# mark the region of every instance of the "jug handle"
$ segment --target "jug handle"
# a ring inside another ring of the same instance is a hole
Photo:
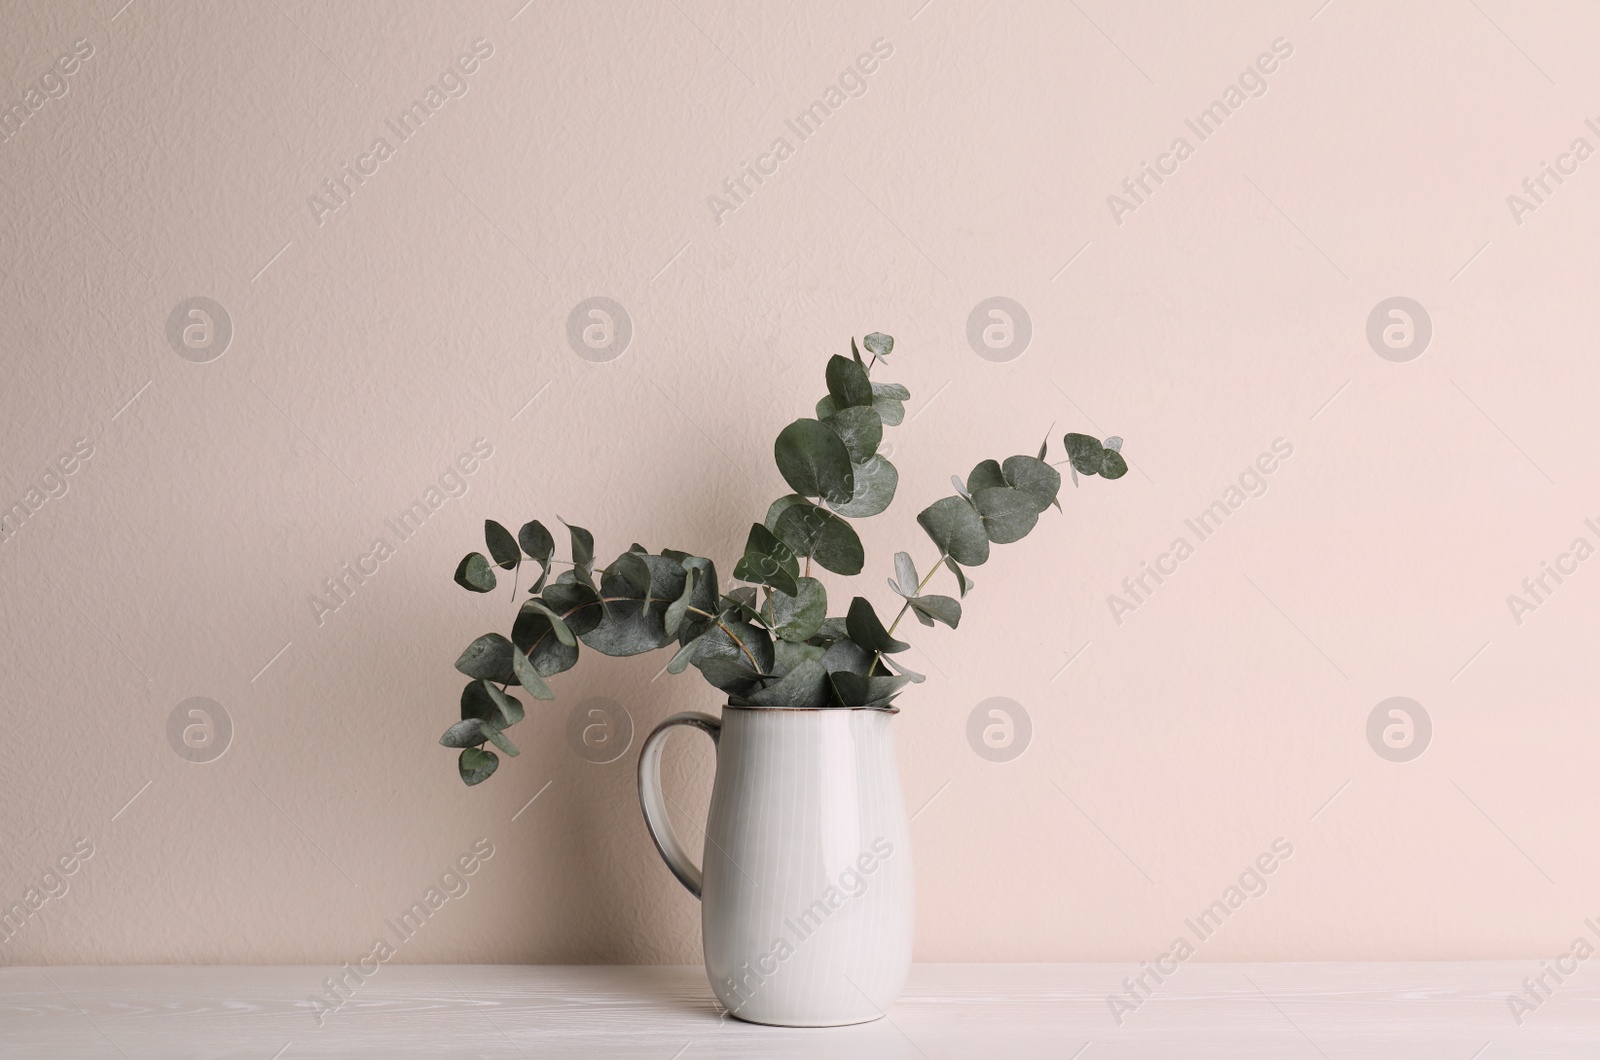
[[[720,741],[721,719],[697,712],[684,712],[667,718],[653,730],[642,746],[638,767],[639,798],[647,827],[661,856],[676,878],[697,898],[701,898],[702,870],[692,862],[689,855],[676,835],[667,812],[666,801],[661,784],[661,757],[669,730],[678,725],[690,726],[706,733],[716,745]]]

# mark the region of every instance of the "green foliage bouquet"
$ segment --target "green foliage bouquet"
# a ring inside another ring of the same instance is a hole
[[[513,757],[519,752],[505,731],[525,717],[524,705],[507,690],[517,684],[536,700],[555,698],[546,680],[576,665],[580,643],[609,656],[631,656],[674,645],[667,671],[677,675],[692,665],[736,706],[888,708],[904,685],[925,679],[892,658],[910,646],[893,635],[908,612],[925,624],[959,625],[962,610],[959,598],[923,592],[941,567],[952,576],[961,599],[974,587],[966,569],[986,563],[992,546],[1021,540],[1057,500],[1062,475],[1047,459],[1048,438],[1035,454],[982,460],[964,481],[952,475],[956,493],[931,504],[917,517],[939,554],[922,578],[908,552],[896,553],[890,587],[904,602],[887,628],[867,599],[856,595],[843,616],[829,617],[827,591],[811,573],[813,564],[838,575],[856,575],[864,569],[864,548],[850,521],[886,511],[896,493],[899,473],[878,450],[886,427],[901,424],[910,391],[900,384],[872,381],[871,374],[893,351],[894,339],[877,332],[862,339],[870,361],[851,340],[851,356],[833,355],[826,368],[827,394],[816,404],[815,417],[795,420],[778,435],[773,450],[778,469],[793,492],[774,501],[762,522],[753,524],[731,578],[743,585],[723,591],[712,559],[669,548],[653,554],[639,543],[597,570],[592,533],[566,522],[571,558],[556,560],[555,538],[539,520],[525,523],[515,537],[498,521],[485,522],[487,555],[475,551],[462,558],[454,579],[470,592],[487,593],[497,588],[496,568],[517,572],[526,561],[539,568],[508,637],[490,632],[470,643],[455,664],[470,679],[460,698],[461,717],[439,741],[459,750],[459,776],[473,786],[494,773],[500,760],[488,744]],[[1063,442],[1075,485],[1079,475],[1118,479],[1127,472],[1119,439],[1068,433]]]

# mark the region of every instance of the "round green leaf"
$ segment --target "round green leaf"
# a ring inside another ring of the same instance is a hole
[[[934,620],[942,622],[953,629],[958,627],[961,615],[961,605],[956,599],[940,595],[929,595],[916,598],[910,601],[910,606],[925,623],[931,625]]]
[[[469,748],[462,751],[458,761],[458,770],[463,781],[470,787],[482,782],[495,772],[499,763],[498,756],[491,751]]]
[[[943,553],[964,566],[982,565],[989,557],[989,538],[982,519],[972,505],[961,497],[947,497],[933,504],[918,515],[918,521]]]
[[[826,617],[827,599],[825,588],[819,580],[802,576],[798,581],[798,590],[796,594],[774,593],[762,609],[761,616],[768,626],[785,641],[797,643],[806,641],[817,632]]]
[[[796,493],[806,497],[820,497],[839,503],[847,503],[854,494],[854,480],[849,451],[837,433],[824,423],[813,419],[801,419],[795,421],[783,430],[775,441],[774,457],[781,474]]]
[[[969,474],[966,484],[966,490],[969,495],[982,489],[1008,485],[999,463],[992,459],[981,461]]]
[[[518,541],[523,551],[531,558],[546,565],[555,552],[555,544],[552,536],[542,523],[536,520],[524,524],[518,532]]]
[[[1128,466],[1124,458],[1119,451],[1107,447],[1103,453],[1103,462],[1100,474],[1106,479],[1116,479],[1125,475],[1128,470]]]
[[[506,693],[491,683],[485,682],[484,687],[497,709],[497,716],[488,722],[491,728],[500,729],[516,724],[524,719],[525,711],[520,701]]]
[[[440,744],[447,747],[456,748],[476,747],[486,741],[488,732],[492,731],[484,721],[475,718],[464,719],[452,725],[440,738]]]
[[[504,569],[514,569],[520,564],[522,556],[516,540],[505,527],[493,520],[486,520],[484,526],[485,537],[489,552],[497,564]]]
[[[1023,455],[1015,455],[1006,459],[1003,468],[1004,483],[1017,489],[1031,497],[1038,511],[1042,512],[1055,501],[1061,484],[1060,472],[1041,460]]]
[[[864,565],[864,549],[856,532],[844,519],[803,499],[782,509],[773,527],[773,532],[798,555],[811,557],[826,570],[847,576],[859,573]]]
[[[776,683],[752,692],[742,698],[743,702],[755,705],[789,707],[824,707],[828,701],[828,673],[818,661],[805,659]]]
[[[855,492],[848,503],[840,504],[829,502],[829,507],[839,514],[851,518],[864,518],[882,513],[892,503],[898,486],[898,471],[883,455],[875,455],[864,462],[855,464],[853,468]]]
[[[858,360],[836,355],[831,357],[826,369],[826,375],[829,394],[841,410],[855,406],[871,406],[873,399],[872,388],[865,369]]]
[[[547,701],[555,699],[554,694],[538,671],[530,657],[521,650],[513,652],[513,671],[518,683],[537,699]],[[576,655],[575,650],[571,656],[575,661]]]
[[[478,638],[462,652],[455,664],[457,669],[468,676],[504,684],[513,681],[511,656],[514,650],[511,642],[499,633],[489,633]]]
[[[1075,433],[1069,433],[1064,436],[1064,444],[1073,468],[1080,473],[1091,475],[1100,473],[1103,462],[1104,448],[1099,440],[1091,436]]]
[[[1037,523],[1039,511],[1035,506],[1035,499],[1026,492],[1007,486],[980,489],[974,496],[974,502],[989,540],[997,544],[1014,542],[1026,536]]]
[[[483,554],[475,552],[464,557],[458,566],[454,578],[457,583],[468,590],[480,593],[490,592],[496,587],[497,581],[492,566]]]
[[[910,399],[910,391],[901,384],[872,382],[873,406],[878,412],[885,426],[897,426],[904,420],[904,402]]]
[[[861,597],[855,597],[851,603],[846,619],[850,639],[863,648],[882,653],[892,653],[907,650],[911,645],[893,638],[886,630],[869,601]]]
[[[500,730],[484,726],[484,733],[488,740],[493,743],[496,747],[508,755],[514,757],[520,753],[518,749],[510,739]]]
[[[882,419],[873,407],[869,405],[843,408],[825,423],[843,439],[853,464],[860,464],[873,456],[882,440],[883,428]]]

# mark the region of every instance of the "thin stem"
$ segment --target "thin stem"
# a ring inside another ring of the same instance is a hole
[[[933,567],[917,586],[916,593],[918,596],[931,580],[934,575],[944,566],[947,554],[941,552],[940,556]],[[909,598],[903,605],[901,610],[887,632],[892,636],[899,623],[911,606]]]
[[[916,595],[920,595],[923,588],[927,586],[933,577],[944,565],[948,554],[941,552],[939,559],[919,583],[916,589]],[[886,632],[892,637],[895,630],[911,606],[909,597]],[[870,678],[874,673],[879,662],[883,661],[881,652],[875,652],[873,661],[866,676]]]
[[[750,663],[757,676],[765,679],[773,676],[762,673],[760,665],[744,641],[721,621],[719,616],[691,606],[687,606],[686,610],[700,616],[712,619],[715,623],[733,642],[737,644]]]

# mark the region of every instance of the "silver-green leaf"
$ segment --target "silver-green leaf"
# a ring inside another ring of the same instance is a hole
[[[467,748],[461,752],[458,762],[458,770],[463,781],[470,787],[481,783],[494,773],[500,761],[493,752],[472,748]]]
[[[484,529],[487,547],[496,564],[505,569],[510,570],[516,568],[521,562],[522,554],[516,540],[504,526],[493,520],[485,520]]]
[[[812,419],[801,419],[793,422],[780,433],[774,444],[774,457],[781,474],[794,492],[805,497],[820,497],[836,503],[847,503],[854,495],[853,469],[848,448],[838,434],[825,423]]]
[[[483,554],[475,552],[469,554],[462,559],[455,573],[454,580],[463,587],[473,592],[484,593],[492,591],[498,583],[492,566]]]
[[[989,557],[989,538],[982,520],[974,506],[961,497],[948,497],[934,503],[918,515],[918,521],[943,553],[964,566],[982,565]]]

